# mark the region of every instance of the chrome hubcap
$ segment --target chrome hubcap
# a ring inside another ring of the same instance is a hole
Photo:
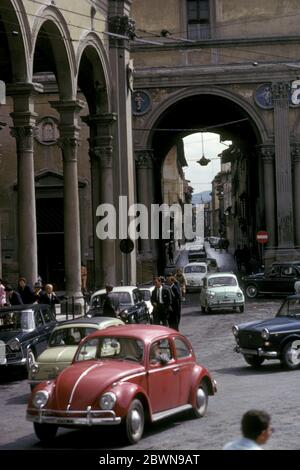
[[[198,388],[197,393],[196,399],[197,405],[198,410],[201,412],[205,409],[206,403],[206,396],[202,388]]]
[[[140,429],[142,424],[142,420],[139,412],[137,411],[139,410],[134,409],[133,411],[132,409],[130,420],[131,430],[132,428],[133,433],[135,433],[139,432]]]

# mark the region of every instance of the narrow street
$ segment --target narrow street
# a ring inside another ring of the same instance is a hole
[[[265,448],[269,449],[297,449],[299,442],[300,425],[296,418],[294,405],[298,402],[298,393],[299,371],[284,371],[278,361],[268,361],[258,370],[254,370],[247,366],[242,357],[233,351],[234,343],[231,328],[234,323],[267,318],[274,316],[282,300],[275,298],[247,300],[244,314],[228,312],[229,313],[201,314],[199,306],[199,293],[187,294],[187,299],[183,306],[181,330],[191,341],[196,352],[198,360],[209,369],[218,383],[218,394],[210,399],[207,417],[199,420],[192,419],[185,413],[162,421],[148,427],[142,440],[134,446],[125,449],[157,450],[162,449],[221,449],[224,443],[239,435],[240,419],[243,413],[250,408],[257,408],[267,410],[272,415],[272,424],[276,431]],[[37,440],[33,432],[32,424],[25,420],[26,405],[29,393],[29,387],[25,379],[15,375],[1,377],[0,400],[0,411],[5,427],[5,433],[0,434],[0,449],[42,449],[41,444]],[[115,428],[110,428],[90,430],[69,430],[61,429],[51,448],[60,449],[121,449]],[[232,266],[232,257],[226,253],[219,253],[214,251],[209,254],[214,254],[222,268]],[[184,264],[187,253],[183,252],[179,264]]]

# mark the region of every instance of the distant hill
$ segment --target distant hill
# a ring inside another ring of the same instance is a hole
[[[211,191],[203,191],[199,193],[197,193],[192,195],[192,204],[196,204],[210,202],[211,200]]]

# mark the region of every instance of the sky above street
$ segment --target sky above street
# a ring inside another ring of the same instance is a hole
[[[219,134],[211,133],[203,133],[203,147],[202,144],[202,140],[201,133],[196,133],[188,136],[183,139],[184,143],[185,155],[188,166],[184,168],[185,178],[190,181],[190,185],[194,188],[194,194],[204,191],[211,190],[211,182],[216,174],[220,171],[220,159],[218,156],[222,151],[226,149],[231,142],[227,141],[220,143],[220,138]],[[202,156],[203,152],[206,159],[211,159],[211,162],[206,166],[200,166],[197,162]]]

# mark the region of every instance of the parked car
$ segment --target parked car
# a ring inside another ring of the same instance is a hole
[[[49,337],[53,329],[57,324],[55,317],[51,311],[49,305],[38,304],[32,305],[19,305],[11,307],[4,307],[0,308],[0,339],[3,345],[2,350],[2,354],[0,354],[0,365],[5,366],[21,366],[25,367],[29,370],[36,357],[43,352],[47,345]]]
[[[271,294],[288,295],[294,293],[294,285],[296,281],[300,280],[300,261],[295,261],[291,262],[276,262],[272,263],[271,268],[265,273],[258,273],[243,277],[242,282],[247,297],[254,298],[261,294]]]
[[[243,355],[246,362],[253,367],[257,367],[261,365],[265,359],[279,359],[286,368],[291,369],[295,369],[299,367],[300,363],[300,295],[293,295],[286,298],[274,318],[259,321],[255,321],[234,325],[232,329],[236,342],[235,350]]]
[[[134,286],[118,286],[113,288],[113,290],[110,295],[115,296],[119,304],[119,317],[126,323],[151,323],[151,317],[147,305],[144,300],[142,294],[138,288]],[[92,293],[90,304],[90,308],[88,312],[88,316],[103,316],[103,305],[106,294],[105,288]]]
[[[198,245],[200,246],[195,246],[191,247],[188,251],[188,261],[190,262],[205,261],[207,256],[206,250],[204,245]]]
[[[201,288],[203,284],[203,278],[206,276],[207,272],[207,263],[203,262],[192,262],[194,263],[189,263],[183,267],[183,273],[186,279],[186,291],[193,290],[197,289],[197,290],[201,289]]]
[[[206,414],[209,395],[215,395],[217,385],[205,367],[197,363],[194,351],[188,339],[180,333],[166,327],[154,325],[125,325],[98,331],[85,338],[78,348],[71,366],[63,370],[55,380],[43,382],[35,388],[29,400],[27,411],[27,419],[33,422],[36,435],[42,441],[47,441],[55,437],[58,427],[79,427],[105,425],[109,424],[120,425],[124,436],[129,443],[137,443],[143,435],[145,421],[154,422],[185,410],[190,410],[195,417],[200,418]]]
[[[201,311],[204,312],[210,313],[214,310],[221,310],[228,309],[235,310],[239,309],[241,313],[244,311],[244,303],[245,301],[243,292],[239,286],[237,278],[234,274],[223,272],[221,273],[208,274],[203,280],[203,285],[200,296]]]
[[[71,364],[75,353],[79,344],[82,339],[96,330],[118,325],[119,326],[124,324],[122,320],[111,317],[97,317],[93,318],[81,318],[60,323],[52,332],[49,340],[47,349],[43,352],[31,366],[29,372],[29,382],[31,389],[40,382],[54,378],[65,368]]]

